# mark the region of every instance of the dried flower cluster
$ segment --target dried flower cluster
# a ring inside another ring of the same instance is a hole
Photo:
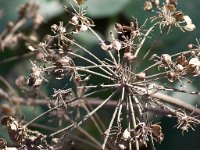
[[[161,4],[158,0],[146,0],[144,4],[144,10],[157,14],[152,17],[150,22],[146,21],[141,25],[135,18],[129,24],[115,23],[112,31],[109,32],[110,40],[104,39],[96,33],[93,28],[95,24],[91,19],[86,16],[87,12],[84,6],[85,0],[77,0],[77,5],[73,4],[65,9],[70,18],[66,24],[60,22],[51,26],[52,34],[45,37],[43,41],[37,43],[32,41],[26,40],[27,48],[36,55],[37,60],[31,61],[30,75],[26,78],[21,76],[16,81],[16,85],[25,93],[29,93],[26,100],[22,97],[13,95],[9,95],[4,91],[0,89],[0,96],[4,97],[12,105],[29,104],[46,106],[48,110],[26,124],[20,120],[15,118],[9,108],[2,105],[1,108],[7,116],[2,117],[1,124],[7,127],[9,136],[18,149],[67,149],[63,142],[70,133],[71,130],[76,128],[79,131],[95,144],[96,149],[107,149],[130,150],[134,149],[138,150],[142,147],[147,147],[151,146],[155,147],[154,143],[161,144],[164,139],[164,134],[162,131],[162,123],[155,123],[148,119],[149,112],[159,115],[163,115],[177,119],[177,129],[181,129],[182,133],[187,132],[195,127],[200,121],[197,117],[191,115],[200,115],[200,110],[195,107],[168,96],[161,92],[165,91],[185,93],[193,95],[199,95],[199,93],[167,86],[161,82],[166,79],[166,83],[179,82],[183,85],[185,80],[190,81],[189,79],[200,76],[200,62],[199,58],[200,50],[199,42],[197,39],[197,45],[189,44],[187,50],[173,55],[165,54],[151,56],[150,62],[148,67],[138,69],[140,65],[147,57],[151,49],[145,51],[146,55],[142,59],[138,56],[149,37],[156,30],[160,30],[162,34],[168,34],[172,27],[177,27],[184,31],[193,31],[195,26],[189,16],[183,14],[183,12],[176,10],[178,4],[176,0],[167,0]],[[82,32],[90,32],[97,38],[99,47],[102,53],[106,53],[107,57],[101,59],[76,41],[72,36],[78,36]],[[58,120],[60,128],[47,135],[29,129],[29,126],[44,116],[48,117],[52,116]],[[38,28],[42,19],[37,13],[38,8],[36,4],[26,3],[20,10],[20,18],[29,18],[34,19],[34,31]],[[53,80],[59,82],[64,82],[71,83],[68,88],[59,89],[53,88],[53,94],[49,97],[42,93],[41,88],[43,84],[49,84]],[[97,130],[103,137],[103,143],[101,143],[84,130],[80,125],[90,118]],[[108,126],[104,127],[101,120],[96,113],[105,106],[112,105],[114,109]],[[91,96],[98,94],[106,95],[105,90],[110,94],[105,99],[96,101],[90,100]],[[6,149],[10,148],[4,139],[0,139],[0,147]],[[8,44],[6,41],[6,34],[0,41],[2,48]],[[15,37],[15,30],[10,29],[8,33]],[[84,61],[87,65],[80,65],[77,60]],[[91,84],[93,77],[95,80],[98,76],[99,81]],[[97,106],[93,109],[86,104],[95,105]],[[150,28],[146,28],[147,23],[152,24]],[[164,32],[164,27],[168,28],[167,33]],[[48,138],[52,138],[52,142],[47,142]],[[87,113],[81,113],[80,109],[84,110]],[[151,71],[157,69],[156,73]],[[84,57],[82,51],[86,54]]]

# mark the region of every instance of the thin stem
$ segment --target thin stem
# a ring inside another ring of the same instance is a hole
[[[105,136],[104,141],[102,147],[103,150],[105,149],[107,141],[109,137],[110,131],[113,125],[115,117],[116,117],[118,111],[122,101],[124,98],[124,86],[122,90],[122,95],[120,100],[118,102],[117,107],[116,105],[115,110],[113,114],[112,115],[111,122],[110,120],[109,126],[105,133]]]
[[[135,129],[137,125],[136,122],[135,112],[133,106],[131,97],[129,94],[128,98],[130,109],[133,123],[134,130]],[[139,140],[138,142],[137,138],[135,138],[136,144],[136,150],[139,150]],[[136,134],[135,132],[134,134]],[[139,109],[139,108],[138,107],[138,109]]]
[[[137,58],[137,56],[141,48],[149,34],[154,28],[156,25],[155,23],[151,28],[150,27],[144,36],[144,38],[143,38],[135,52],[134,57]]]
[[[35,118],[23,126],[28,126],[37,120],[49,113],[61,107],[64,107],[64,104],[62,104],[55,106],[55,107],[48,110]],[[96,91],[89,93],[77,98],[73,99],[69,101],[65,102],[65,104],[68,104],[73,102],[77,100],[91,95],[96,93]]]
[[[72,55],[80,58],[96,66],[97,66],[97,64],[90,60],[85,57],[82,56],[71,52],[67,52]],[[101,67],[99,68],[109,75],[113,75],[111,73]],[[104,64],[103,63],[103,65],[104,65]],[[109,69],[109,71],[110,71],[110,70]]]
[[[117,91],[114,92],[105,100],[97,107],[92,111],[88,114],[84,116],[81,120],[74,123],[58,131],[51,134],[50,133],[50,137],[52,137],[65,131],[73,127],[77,127],[78,126],[85,121],[91,116],[98,110],[106,104],[112,97],[116,92]]]
[[[77,43],[72,40],[69,39],[65,37],[66,41],[68,41],[75,45],[87,53],[95,59],[101,64],[104,65],[104,63],[98,58],[88,50]],[[105,70],[105,69],[101,69],[104,71],[108,73],[110,73]],[[107,69],[112,70],[110,68]]]
[[[90,27],[87,28],[97,37],[97,39],[101,42],[99,43],[103,43],[104,42],[98,34]],[[108,51],[109,54],[115,65],[116,63],[117,65],[117,62],[113,55],[111,51]]]

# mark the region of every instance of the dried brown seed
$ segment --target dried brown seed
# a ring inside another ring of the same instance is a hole
[[[178,56],[177,60],[177,64],[179,64],[183,66],[184,67],[188,65],[188,63],[187,58],[183,55],[179,55],[181,56]]]
[[[151,128],[153,135],[158,143],[161,143],[164,139],[164,134],[162,133],[162,129],[160,125],[156,124],[152,125],[151,124]]]
[[[167,74],[167,79],[171,82],[173,82],[177,80],[178,78],[178,74],[173,71],[169,71]]]
[[[123,27],[120,23],[116,23],[114,27],[115,31],[118,33],[122,33],[123,31]]]

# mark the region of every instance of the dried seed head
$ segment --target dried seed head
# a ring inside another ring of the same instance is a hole
[[[123,32],[123,27],[120,23],[116,23],[114,27],[115,31],[120,34]]]
[[[100,43],[102,49],[107,51],[112,49],[113,47],[112,43],[109,41],[103,41],[103,43]]]
[[[137,74],[136,75],[137,80],[142,81],[144,81],[146,76],[144,72],[141,72]]]
[[[163,64],[168,65],[172,62],[171,57],[171,56],[167,54],[162,54],[164,55],[161,55],[160,59]]]
[[[177,64],[179,64],[183,66],[184,67],[188,65],[188,62],[185,56],[183,55],[179,55],[181,56],[178,56],[177,60]]]
[[[128,52],[124,53],[123,59],[126,61],[132,62],[130,61],[132,61],[136,58],[135,57],[131,52]]]
[[[178,78],[178,73],[177,75],[174,71],[170,71],[167,73],[167,77],[168,81],[173,82],[177,80]]]

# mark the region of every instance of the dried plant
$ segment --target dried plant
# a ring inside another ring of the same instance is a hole
[[[169,35],[173,28],[178,28],[183,32],[195,30],[195,26],[189,16],[178,10],[177,9],[178,2],[175,0],[167,0],[161,3],[159,0],[145,0],[143,9],[154,15],[145,21],[142,26],[135,17],[129,24],[116,23],[111,32],[110,30],[110,40],[104,39],[93,29],[95,23],[87,16],[87,12],[84,0],[80,1],[78,0],[69,6],[64,7],[70,19],[66,24],[62,21],[51,26],[52,34],[46,35],[43,41],[38,42],[38,40],[32,41],[29,36],[20,33],[20,37],[24,40],[27,47],[37,59],[30,61],[31,65],[30,73],[28,78],[21,76],[16,80],[16,84],[20,90],[24,92],[24,97],[19,94],[6,92],[6,90],[0,89],[0,96],[4,99],[8,100],[8,103],[2,104],[1,109],[2,115],[1,124],[5,126],[14,145],[9,146],[4,138],[0,139],[0,147],[7,150],[12,149],[58,149],[70,149],[72,142],[69,141],[69,136],[74,142],[81,141],[89,145],[95,149],[109,149],[130,150],[134,149],[138,150],[144,147],[155,149],[155,143],[161,144],[165,136],[162,130],[162,122],[153,123],[149,116],[150,112],[154,115],[164,116],[177,119],[176,128],[182,130],[183,134],[191,129],[195,131],[195,127],[200,123],[199,117],[200,111],[199,109],[176,98],[168,96],[163,92],[173,92],[186,93],[190,95],[199,95],[199,91],[190,91],[184,84],[192,84],[192,79],[200,75],[200,62],[199,57],[200,51],[198,39],[196,44],[189,44],[186,50],[172,55],[168,54],[154,55],[151,54],[152,46],[147,49],[144,56],[139,57],[145,43],[151,39],[155,31],[159,31],[160,35]],[[25,23],[27,19],[33,19],[33,31],[31,35],[36,32],[43,19],[38,13],[38,6],[34,3],[27,2],[20,10],[20,18],[18,22],[10,24],[9,28],[0,37],[1,50],[8,46],[13,45],[13,40],[18,40],[19,34],[15,32]],[[102,55],[106,54],[105,58],[101,58],[74,39],[82,32],[90,32],[97,38]],[[19,117],[19,113],[20,105],[29,105],[46,107],[46,111],[39,115],[31,121]],[[45,124],[43,128],[52,131],[48,134],[33,130],[29,127],[36,125],[35,122],[44,117],[48,118],[50,123],[52,117],[60,127],[52,126]],[[53,93],[50,97],[41,89],[42,85],[50,85],[53,81],[66,82],[67,86],[60,89],[52,88]],[[114,107],[108,126],[104,124],[103,118],[98,116],[97,111],[104,108],[104,106]],[[80,125],[90,119],[101,136],[97,138],[104,140],[97,140]],[[77,130],[82,134],[91,142],[86,142],[84,138],[72,134]],[[176,88],[172,83],[179,82],[182,87]],[[100,100],[97,95],[108,95],[105,99]],[[5,79],[0,79],[7,85],[8,89],[12,89]],[[141,68],[143,62],[150,62],[148,66]],[[96,78],[99,81],[93,82]],[[80,60],[85,63],[79,63]]]

